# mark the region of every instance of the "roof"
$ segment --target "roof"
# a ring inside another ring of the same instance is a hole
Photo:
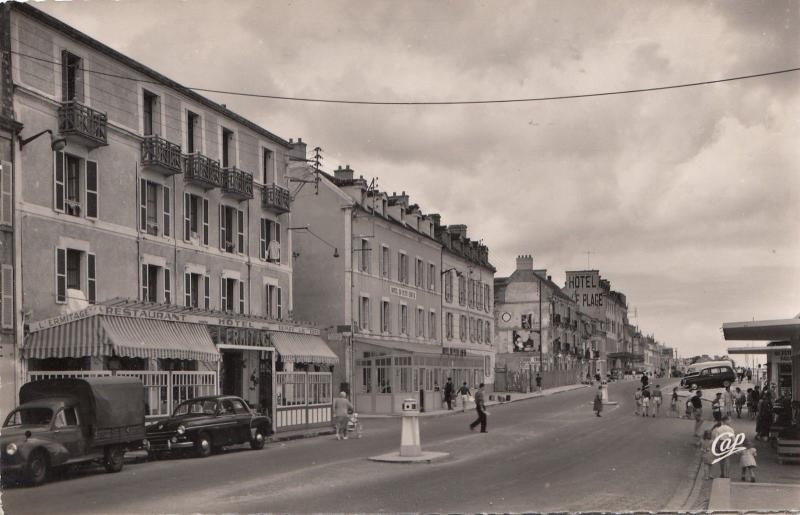
[[[556,296],[570,302],[575,302],[575,300],[564,292],[559,286],[550,279],[538,273],[534,270],[528,269],[523,270],[516,270],[508,277],[495,277],[495,286],[505,286],[512,282],[541,282],[552,290]]]
[[[725,340],[785,340],[789,341],[795,338],[800,338],[800,318],[786,319],[724,323],[722,327]]]
[[[178,91],[190,98],[247,127],[255,132],[288,149],[293,148],[291,143],[236,113],[200,94],[184,86],[137,61],[108,46],[63,22],[26,3],[14,2],[8,2],[6,5],[54,29],[59,31],[76,40],[106,54],[122,63],[164,85]]]

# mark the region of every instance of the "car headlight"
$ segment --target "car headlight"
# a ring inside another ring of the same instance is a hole
[[[181,435],[184,434],[186,429],[185,428],[183,425],[179,425],[177,428],[177,434]]]
[[[18,448],[17,448],[16,444],[12,443],[8,444],[5,450],[8,455],[12,456],[16,453]]]

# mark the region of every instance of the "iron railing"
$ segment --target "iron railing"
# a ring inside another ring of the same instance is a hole
[[[78,136],[88,144],[98,146],[107,145],[107,114],[94,110],[76,101],[72,101],[62,102],[58,112],[58,116],[59,132],[65,136]]]
[[[223,169],[223,185],[222,187],[223,193],[230,194],[242,199],[253,199],[253,175],[233,167]]]
[[[182,156],[180,146],[170,142],[156,135],[145,136],[141,144],[141,161],[143,166],[151,166],[160,168],[170,174],[182,173]]]
[[[184,155],[184,167],[185,173],[184,177],[187,182],[192,182],[208,189],[222,186],[222,172],[218,162],[198,153]]]
[[[262,193],[262,207],[265,209],[271,210],[280,214],[290,211],[291,198],[289,190],[275,184],[263,186]]]

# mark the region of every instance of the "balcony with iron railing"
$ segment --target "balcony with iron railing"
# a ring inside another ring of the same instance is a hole
[[[79,145],[94,148],[107,145],[107,115],[82,104],[74,100],[62,102],[58,110],[58,126],[60,134],[68,140]]]
[[[253,199],[253,175],[234,167],[229,167],[222,170],[223,180],[222,190],[223,194],[232,196],[240,200]]]
[[[182,155],[180,146],[170,142],[156,135],[145,136],[141,144],[141,163],[143,167],[151,168],[168,176],[180,173],[182,172]]]
[[[278,214],[286,213],[290,211],[291,198],[289,190],[275,184],[267,185],[262,188],[262,207],[265,209],[270,210]]]
[[[184,178],[187,183],[195,184],[207,190],[218,187],[222,187],[223,183],[222,175],[222,171],[218,162],[198,153],[184,155]]]

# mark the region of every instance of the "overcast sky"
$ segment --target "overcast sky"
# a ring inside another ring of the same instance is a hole
[[[547,268],[561,286],[565,270],[587,268],[587,249],[591,265],[628,297],[632,321],[684,355],[723,353],[722,322],[793,317],[800,309],[800,72],[778,76],[678,90],[578,100],[474,106],[396,107],[309,104],[209,95],[286,139],[299,137],[323,148],[327,168],[346,163],[366,177],[378,176],[382,191],[407,191],[424,212],[441,212],[444,224],[467,223],[470,237],[486,242],[499,276],[512,273],[516,254],[533,254],[536,268]],[[187,86],[294,96],[372,100],[449,100],[534,97],[631,89],[738,76],[800,66],[800,1],[648,2],[554,1],[550,2],[198,1],[134,1],[48,2],[36,6]]]

